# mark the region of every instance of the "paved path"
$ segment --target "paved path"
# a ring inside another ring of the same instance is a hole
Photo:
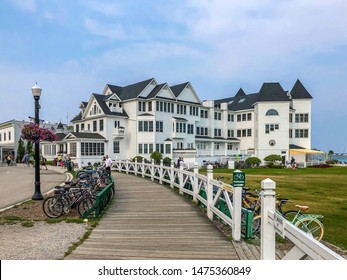
[[[35,192],[35,188],[34,184],[35,180],[35,169],[32,167],[26,167],[21,164],[16,165],[18,166],[6,166],[0,167],[0,210],[18,203],[22,202],[31,198]],[[68,175],[64,174],[65,170],[58,167],[48,166],[48,170],[41,170],[40,174],[41,188],[42,195],[50,190],[55,186],[60,184],[66,180],[67,176]]]
[[[113,172],[116,188],[115,199],[107,213],[101,220],[98,226],[91,233],[87,240],[69,255],[65,259],[161,259],[259,259],[259,251],[257,247],[243,242],[230,242],[201,211],[194,204],[172,190],[143,178]]]

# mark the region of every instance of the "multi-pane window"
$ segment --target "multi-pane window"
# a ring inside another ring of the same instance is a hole
[[[234,115],[232,114],[228,114],[228,121],[233,122],[234,120]]]
[[[203,118],[208,118],[208,110],[200,110],[200,117]]]
[[[163,132],[163,121],[156,121],[156,132]]]
[[[188,106],[181,104],[177,104],[177,114],[183,114],[185,115],[186,113],[186,109],[187,109],[186,107]]]
[[[279,128],[279,124],[265,124],[265,133],[267,133],[267,134],[271,132],[272,131],[278,130]]]
[[[221,120],[221,112],[214,112],[214,119],[217,120]]]
[[[206,127],[196,127],[196,135],[204,136],[208,136],[208,128]]]
[[[252,129],[241,129],[243,130],[239,129],[241,130],[237,130],[237,137],[251,137],[252,135]]]
[[[289,129],[289,138],[293,138],[293,130],[291,129]]]
[[[114,141],[113,144],[113,152],[116,153],[120,153],[120,142],[118,141]]]
[[[148,111],[152,111],[152,101],[149,101],[148,104]]]
[[[234,130],[230,130],[226,131],[228,132],[228,138],[233,138],[234,136]]]
[[[295,122],[298,123],[305,123],[309,122],[309,118],[308,114],[295,114]]]
[[[198,116],[199,114],[199,108],[194,106],[190,106],[190,115]]]
[[[70,155],[74,157],[76,156],[77,150],[77,144],[75,143],[70,143]]]
[[[221,129],[214,129],[214,136],[217,137],[221,137]]]
[[[157,143],[156,146],[156,151],[160,152],[162,155],[164,152],[164,144],[161,143]],[[170,153],[171,151],[171,145],[169,144],[167,145],[170,145]]]
[[[293,114],[291,112],[289,115],[289,122],[293,122]]]
[[[79,133],[79,124],[76,124],[75,128],[77,133],[78,131]]]
[[[81,145],[81,155],[84,156],[93,156],[91,155],[99,156],[103,156],[104,154],[104,143],[96,143],[82,142]],[[71,145],[70,148],[71,150]]]
[[[266,112],[266,116],[275,115],[279,115],[278,111],[274,109],[270,109]]]
[[[97,130],[97,121],[93,121],[93,132],[96,132]]]
[[[252,119],[252,113],[247,113],[247,121],[251,121]]]
[[[104,129],[104,120],[99,120],[99,127],[100,131],[103,131]]]
[[[153,121],[139,121],[138,124],[138,131],[141,132],[153,132]]]
[[[295,138],[308,138],[308,129],[295,129]]]
[[[156,101],[156,111],[174,113],[174,104],[169,102],[161,101]]]
[[[178,122],[176,124],[176,133],[186,133],[186,123]]]
[[[234,149],[233,148],[233,147],[232,143],[228,143],[227,145],[227,149],[230,150]]]
[[[252,113],[245,113],[241,114],[237,114],[237,120],[238,122],[243,121],[251,121],[252,119]]]
[[[81,131],[84,131],[84,123],[82,123],[81,126]]]
[[[138,111],[141,112],[145,112],[146,110],[146,102],[144,101],[138,101]]]
[[[116,128],[120,126],[120,121],[114,121],[114,128]]]
[[[194,134],[194,125],[192,124],[188,124],[187,127],[187,133],[190,134]]]
[[[165,152],[166,154],[170,154],[171,152],[171,144],[165,144]]]

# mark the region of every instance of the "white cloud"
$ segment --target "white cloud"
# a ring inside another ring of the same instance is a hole
[[[118,16],[122,14],[122,10],[119,6],[118,4],[113,2],[109,3],[98,1],[87,1],[83,0],[85,1],[81,1],[81,5],[83,5],[88,9],[94,12],[100,13],[100,14],[108,16]]]
[[[92,34],[113,39],[125,39],[126,35],[121,24],[102,24],[92,19],[86,19],[84,22],[86,29]]]

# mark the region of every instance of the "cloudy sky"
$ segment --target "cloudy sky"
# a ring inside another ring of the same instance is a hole
[[[30,88],[37,82],[42,89],[40,118],[54,122],[65,122],[76,115],[81,101],[88,101],[91,93],[101,93],[106,83],[123,86],[154,77],[158,83],[166,82],[171,85],[190,81],[201,100],[234,96],[240,87],[247,93],[258,92],[263,82],[278,81],[285,90],[290,90],[298,78],[314,98],[313,103],[312,148],[342,152],[347,150],[347,2],[343,0],[188,0],[184,1],[162,0],[97,0],[1,0],[0,5],[0,98],[1,102],[0,123],[13,119],[26,119],[34,114],[34,103]]]

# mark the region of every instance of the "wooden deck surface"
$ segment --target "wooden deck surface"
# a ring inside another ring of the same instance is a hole
[[[104,260],[119,259],[143,259],[229,259],[233,260],[244,259],[259,259],[260,255],[258,246],[252,245],[245,242],[234,242],[227,239],[196,205],[170,189],[144,178],[113,172],[116,187],[115,198],[111,206],[98,225],[87,239],[64,259],[100,259]]]

